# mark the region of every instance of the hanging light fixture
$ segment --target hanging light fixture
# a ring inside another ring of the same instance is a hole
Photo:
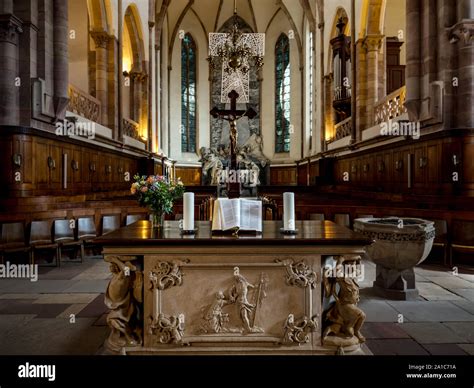
[[[240,96],[238,102],[249,102],[249,71],[252,64],[257,68],[263,67],[263,59],[265,48],[265,33],[243,33],[239,28],[239,19],[237,13],[237,2],[234,0],[234,4],[233,25],[230,33],[209,33],[209,61],[212,69],[222,68],[222,85],[221,102],[225,103],[229,101],[228,95],[231,90],[235,90]]]

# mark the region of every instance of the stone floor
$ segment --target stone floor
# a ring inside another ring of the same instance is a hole
[[[104,304],[104,291],[110,277],[108,266],[100,257],[87,257],[83,264],[65,263],[59,268],[39,267],[39,281],[12,279],[0,279],[0,355],[67,354],[71,355],[94,354],[98,352],[108,333],[106,322],[107,309]],[[368,316],[362,332],[367,338],[366,345],[374,355],[474,355],[474,272],[454,274],[441,267],[425,266],[416,269],[417,279],[420,296],[417,301],[388,301],[373,294],[371,287],[375,274],[375,265],[365,261],[365,278],[361,283],[361,300],[360,305]]]

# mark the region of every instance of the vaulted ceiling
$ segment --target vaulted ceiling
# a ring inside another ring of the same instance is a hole
[[[206,33],[218,31],[223,24],[233,15],[234,7],[234,0],[157,0],[157,12],[158,10],[157,25],[158,29],[167,28],[169,37],[173,37],[173,32],[178,30],[182,20],[188,13],[192,13],[199,21]],[[256,32],[266,32],[269,26],[275,18],[277,13],[282,12],[288,19],[290,23],[296,30],[296,34],[302,35],[305,17],[312,28],[314,28],[316,16],[315,2],[307,0],[237,0],[237,9],[238,15],[244,19],[252,28]],[[165,23],[165,14],[167,18],[167,23]]]

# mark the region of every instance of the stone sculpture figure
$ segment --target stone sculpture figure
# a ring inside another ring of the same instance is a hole
[[[229,314],[223,312],[223,307],[224,307],[232,302],[227,299],[222,291],[218,291],[215,298],[214,302],[206,309],[204,309],[203,319],[203,323],[200,330],[204,333],[224,333],[230,331],[224,326],[229,320]]]
[[[113,275],[106,290],[105,301],[106,306],[111,310],[107,318],[107,322],[111,330],[107,343],[111,350],[118,351],[123,347],[128,346],[137,346],[141,344],[141,329],[139,325],[141,312],[139,306],[142,302],[143,277],[141,272],[130,262],[124,262],[116,257],[107,257],[111,264],[110,268]]]
[[[354,278],[348,277],[337,277],[329,278],[325,276],[323,278],[326,297],[334,296],[335,301],[326,311],[323,317],[324,327],[323,336],[323,343],[328,344],[342,346],[348,346],[365,342],[365,338],[360,331],[366,317],[365,313],[357,306],[359,299],[359,287]],[[344,259],[340,256],[336,265],[343,264]],[[340,288],[337,292],[337,284]],[[334,336],[339,339],[333,339]]]
[[[217,152],[212,149],[204,147],[200,147],[200,153],[201,157],[199,161],[203,163],[202,167],[203,179],[203,184],[217,185],[218,181],[219,171],[223,170],[223,165],[221,160]]]
[[[252,304],[248,301],[248,296],[249,288],[255,288],[255,286],[248,282],[246,278],[240,274],[240,271],[238,267],[234,267],[234,278],[235,282],[231,289],[230,294],[230,299],[233,303],[235,302],[239,310],[240,317],[242,321],[244,330],[250,333],[262,333],[263,329],[250,324],[250,316],[255,309],[256,305]]]

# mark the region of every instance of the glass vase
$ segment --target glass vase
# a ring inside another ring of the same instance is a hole
[[[155,210],[151,210],[150,222],[151,222],[152,229],[157,230],[163,230],[164,228],[165,212],[163,211]]]

